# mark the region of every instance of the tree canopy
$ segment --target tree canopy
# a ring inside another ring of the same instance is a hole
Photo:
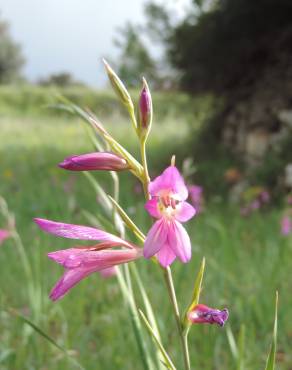
[[[24,59],[22,55],[20,45],[15,42],[12,38],[9,31],[9,27],[8,23],[1,19],[1,14],[0,17],[0,83],[8,83],[20,77],[21,66],[22,67],[24,63]]]

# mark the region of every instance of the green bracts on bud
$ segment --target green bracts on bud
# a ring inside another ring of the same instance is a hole
[[[183,329],[184,331],[188,332],[189,328],[190,328],[191,324],[188,319],[188,314],[195,306],[199,304],[200,295],[202,287],[202,283],[204,274],[205,266],[205,258],[203,258],[200,267],[200,269],[198,273],[195,281],[194,288],[190,304],[188,306],[182,319],[182,323]]]
[[[140,138],[146,140],[149,133],[151,129],[153,111],[152,104],[152,100],[149,88],[147,82],[145,78],[143,78],[143,86],[140,94],[139,105],[139,113],[138,130],[138,134]]]
[[[107,62],[103,59],[103,62],[109,79],[113,88],[117,95],[120,99],[123,104],[127,109],[131,117],[134,115],[134,106],[131,98],[126,88],[123,83],[118,76]]]

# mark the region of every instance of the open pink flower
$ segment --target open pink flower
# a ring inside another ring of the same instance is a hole
[[[214,309],[202,304],[197,304],[188,314],[188,319],[193,323],[200,323],[217,324],[222,327],[225,323],[229,316],[229,312],[226,308],[222,310]]]
[[[0,229],[0,245],[7,239],[9,238],[11,234],[9,230],[4,229]]]
[[[71,239],[88,240],[101,241],[98,244],[86,247],[76,247],[49,253],[48,257],[60,264],[65,268],[65,273],[53,288],[50,294],[50,298],[55,301],[62,297],[75,285],[80,281],[92,273],[109,269],[117,265],[130,262],[139,258],[142,256],[142,250],[133,244],[126,241],[116,236],[101,230],[91,227],[62,223],[38,218],[34,220],[41,229],[51,234]],[[115,247],[122,247],[119,249],[112,249]]]
[[[188,195],[188,191],[183,179],[179,172],[175,166],[170,166],[159,176],[149,184],[149,192],[152,198],[144,205],[150,215],[158,219],[148,232],[144,247],[144,257],[149,258],[156,255],[161,265],[165,268],[172,263],[177,256],[184,263],[189,261],[191,257],[191,245],[189,237],[181,222],[185,222],[192,218],[196,212],[193,206],[186,202]]]

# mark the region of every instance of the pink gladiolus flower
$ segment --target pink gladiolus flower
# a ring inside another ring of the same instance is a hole
[[[7,239],[9,238],[11,234],[10,231],[9,231],[5,229],[0,229],[0,245]]]
[[[150,215],[158,219],[148,232],[144,247],[144,257],[149,258],[156,255],[161,265],[165,268],[172,263],[177,256],[184,264],[191,259],[191,245],[189,236],[181,223],[189,220],[195,215],[196,211],[189,203],[185,202],[188,196],[188,191],[183,179],[179,172],[175,166],[169,166],[163,173],[150,183],[148,189],[152,199],[145,204],[146,209]]]
[[[197,304],[188,314],[188,319],[193,323],[200,323],[217,324],[221,326],[222,327],[225,323],[229,316],[229,312],[226,308],[222,310],[214,309],[202,304]]]
[[[55,301],[62,297],[74,286],[80,281],[89,275],[98,271],[100,272],[113,267],[117,265],[127,263],[136,260],[142,256],[142,250],[133,244],[107,232],[94,228],[85,226],[61,223],[38,218],[34,220],[41,229],[51,234],[71,239],[88,240],[101,241],[98,244],[86,247],[76,247],[49,253],[48,257],[60,264],[65,268],[65,273],[52,290],[50,294],[50,298]],[[121,249],[111,249],[119,246]]]
[[[119,171],[129,169],[129,165],[125,159],[113,153],[109,152],[96,152],[87,154],[72,156],[65,158],[64,161],[59,164],[61,168],[73,171],[83,171],[102,170]]]
[[[292,221],[289,216],[284,216],[281,221],[281,231],[282,235],[289,235],[292,231]]]

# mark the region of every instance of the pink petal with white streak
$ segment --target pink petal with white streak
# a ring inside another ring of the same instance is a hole
[[[169,228],[168,241],[173,251],[180,260],[184,263],[188,262],[190,260],[191,256],[191,245],[189,236],[187,232],[183,226],[179,223],[179,222],[176,221],[172,222]]]
[[[134,248],[131,244],[116,236],[101,230],[91,227],[79,225],[69,224],[43,219],[35,218],[34,221],[40,228],[48,233],[62,237],[72,239],[86,240],[107,241],[115,243],[119,245],[123,245],[129,248]]]
[[[148,233],[145,241],[143,253],[145,258],[149,258],[155,255],[162,247],[165,244],[167,237],[168,230],[167,223],[163,218],[154,223],[154,224],[151,228]]]
[[[160,263],[163,267],[167,267],[168,266],[175,260],[176,256],[170,247],[169,244],[164,244],[164,245],[159,251],[157,254],[157,257]]]
[[[176,219],[181,222],[185,222],[191,219],[196,213],[196,211],[194,207],[190,204],[186,202],[182,202],[180,206],[181,207],[178,212],[175,216]]]

